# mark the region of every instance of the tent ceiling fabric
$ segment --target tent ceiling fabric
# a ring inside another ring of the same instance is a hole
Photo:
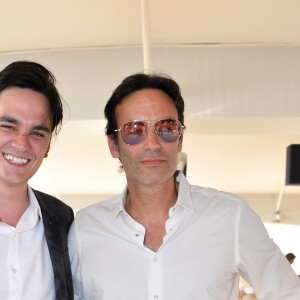
[[[142,44],[141,14],[141,0],[72,0],[57,0],[47,1],[29,0],[27,1],[2,1],[1,5],[0,36],[1,34],[0,52],[26,51],[111,46],[136,46]],[[226,1],[220,0],[148,0],[145,5],[149,21],[150,43],[154,45],[177,45],[220,44],[234,45],[253,44],[300,44],[300,29],[299,22],[300,2],[296,0],[253,0],[249,1],[231,0]]]

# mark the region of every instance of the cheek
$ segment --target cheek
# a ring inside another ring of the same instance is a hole
[[[0,132],[0,143],[6,143],[10,141],[11,140],[13,140],[14,136],[12,134],[5,132]]]
[[[139,164],[137,163],[144,157],[143,154],[140,153],[134,149],[127,147],[131,147],[133,146],[128,146],[126,147],[121,147],[118,153],[119,155],[118,157],[120,161],[124,167],[124,170],[126,170],[129,172],[135,171]]]
[[[179,141],[176,143],[172,144],[172,150],[171,148],[170,152],[175,154],[178,155],[182,150],[182,143],[183,142]]]
[[[130,151],[129,153],[122,148],[116,153],[118,153],[118,157],[120,160],[121,161],[129,161],[131,160],[131,156],[130,153],[131,155]]]
[[[46,141],[41,143],[40,141],[35,141],[31,143],[32,148],[36,155],[37,155],[43,158],[46,157],[50,149],[50,141]]]

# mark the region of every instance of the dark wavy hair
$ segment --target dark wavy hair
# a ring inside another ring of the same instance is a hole
[[[63,115],[63,107],[62,100],[58,91],[55,85],[56,80],[53,74],[43,66],[35,62],[25,61],[17,61],[10,64],[3,69],[0,73],[0,93],[4,90],[11,87],[27,88],[39,93],[45,96],[48,101],[50,109],[52,123],[51,132],[56,134],[60,131],[62,123]]]
[[[137,91],[145,89],[157,89],[162,91],[166,93],[173,101],[177,110],[179,120],[183,126],[184,124],[184,101],[182,97],[180,88],[178,84],[169,76],[165,74],[150,74],[139,73],[128,76],[121,83],[114,91],[107,103],[104,110],[105,118],[107,119],[106,132],[105,132],[107,136],[112,135],[116,138],[116,132],[113,130],[117,129],[117,125],[115,112],[117,105],[121,103],[125,97]]]

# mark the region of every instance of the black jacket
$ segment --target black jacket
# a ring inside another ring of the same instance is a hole
[[[53,267],[56,296],[56,300],[74,300],[72,278],[69,255],[68,252],[67,235],[72,222],[74,218],[74,214],[72,209],[64,203],[56,198],[44,193],[34,190],[33,191],[40,206],[43,219],[45,234],[46,239],[52,263]]]

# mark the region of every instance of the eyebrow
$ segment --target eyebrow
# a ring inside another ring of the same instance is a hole
[[[0,122],[4,122],[11,123],[17,125],[21,123],[16,119],[12,117],[8,116],[3,116],[1,117],[0,118]],[[41,124],[39,125],[35,125],[32,129],[36,130],[40,130],[45,132],[50,133],[50,128],[49,128],[46,126]]]
[[[10,123],[17,124],[19,123],[17,119],[7,116],[2,116],[1,118],[0,116],[0,121],[6,122]]]

